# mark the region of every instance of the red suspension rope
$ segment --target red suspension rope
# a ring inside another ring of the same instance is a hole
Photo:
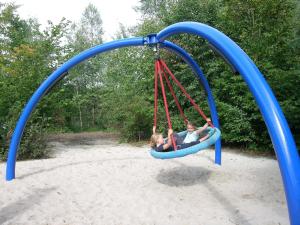
[[[168,123],[169,129],[172,129],[172,125],[169,113],[167,100],[166,97],[164,85],[163,80],[162,73],[161,75],[162,71],[160,67],[160,63],[158,59],[156,62],[157,65],[156,66],[158,71],[158,75],[160,80],[161,88],[162,93],[164,102],[165,110]],[[175,141],[172,135],[171,138],[171,139],[174,150],[178,149],[177,148]]]
[[[158,72],[157,63],[155,63],[155,72],[154,77],[155,75],[154,84],[154,125],[156,129],[157,126],[157,119],[158,103]]]
[[[186,91],[179,81],[178,81],[174,75],[167,66],[163,60],[159,59],[158,61],[159,61],[163,68],[171,77],[172,79],[177,85],[181,90],[186,97],[187,97],[190,102],[198,112],[207,122],[211,127],[214,127],[210,120],[209,122],[208,119],[204,113],[191,97]],[[160,69],[160,67],[157,68]]]
[[[188,122],[188,120],[183,111],[182,107],[181,107],[177,97],[175,94],[174,90],[169,80],[167,75],[164,70],[162,72],[164,76],[165,80],[172,95],[175,101],[176,105],[179,110],[181,116],[184,120],[185,124],[189,123]]]
[[[168,73],[172,79],[175,83],[180,88],[183,93],[193,106],[198,112],[208,123],[211,127],[214,127],[212,123],[209,121],[204,113],[191,97],[184,88],[167,66],[165,62],[163,60],[159,59],[155,61],[155,66],[154,93],[154,124],[155,128],[157,125],[157,121],[158,101],[158,77],[160,81],[161,90],[163,98],[166,115],[169,129],[172,129],[172,123],[170,117],[164,84],[164,78],[170,91],[180,112],[180,114],[183,118],[185,123],[187,124],[188,120],[186,116],[185,116],[182,108],[180,104],[168,77]],[[171,140],[175,151],[177,148],[174,138],[171,135]]]

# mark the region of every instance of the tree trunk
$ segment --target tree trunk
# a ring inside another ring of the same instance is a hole
[[[83,127],[82,117],[82,113],[80,105],[80,101],[78,101],[78,104],[77,104],[79,112],[80,127],[81,132]],[[78,97],[79,95],[78,86],[76,84],[76,93]]]
[[[95,126],[95,105],[93,105],[92,110],[92,125],[94,129]]]

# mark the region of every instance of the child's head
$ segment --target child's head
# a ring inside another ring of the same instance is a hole
[[[196,129],[193,123],[192,122],[188,122],[187,125],[187,130],[188,132],[192,132],[196,130]]]
[[[160,133],[155,133],[151,136],[150,141],[150,146],[153,148],[157,146],[157,145],[164,144],[164,142],[163,135]]]

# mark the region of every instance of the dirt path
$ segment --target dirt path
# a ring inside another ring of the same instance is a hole
[[[223,163],[221,167],[213,164],[214,151],[210,150],[203,151],[198,154],[179,159],[169,160],[155,160],[148,153],[148,147],[136,147],[126,144],[119,144],[114,137],[96,135],[97,137],[84,139],[77,137],[64,138],[58,142],[53,139],[51,143],[55,151],[55,158],[18,162],[16,169],[17,179],[11,182],[4,182],[5,164],[1,164],[0,199],[0,224],[43,224],[58,225],[62,224],[75,225],[95,224],[114,225],[225,225],[239,224],[237,225],[285,225],[289,224],[286,204],[278,166],[276,160],[265,158],[256,158],[225,151],[223,155]]]

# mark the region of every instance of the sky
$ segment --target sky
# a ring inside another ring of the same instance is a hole
[[[100,13],[103,23],[104,33],[104,40],[108,41],[112,39],[111,37],[117,32],[119,27],[119,22],[127,26],[131,26],[136,24],[139,17],[139,15],[135,12],[133,8],[139,4],[139,0],[5,0],[0,2],[5,3],[14,2],[15,4],[20,5],[18,12],[21,18],[26,19],[30,17],[34,17],[38,19],[39,23],[43,26],[46,26],[48,19],[57,24],[63,17],[74,22],[78,22],[86,6],[90,3],[96,6]]]

